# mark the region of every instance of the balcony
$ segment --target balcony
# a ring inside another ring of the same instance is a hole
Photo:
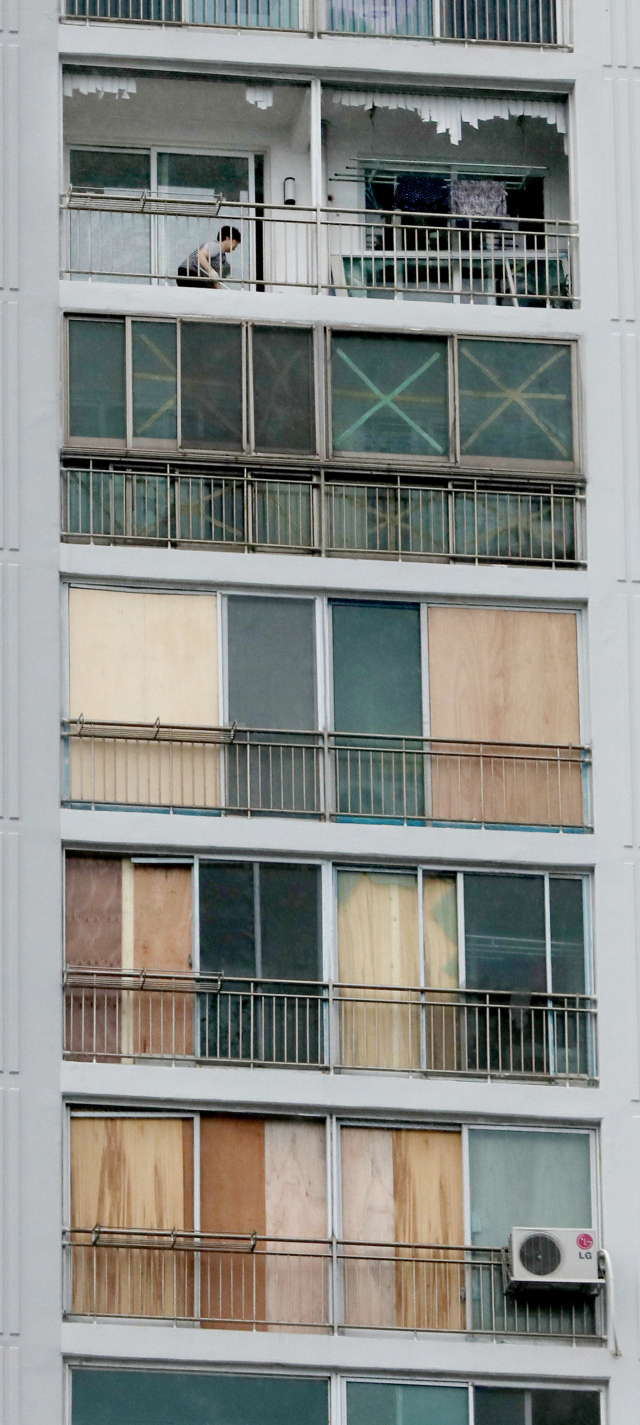
[[[597,1293],[534,1291],[521,1296],[507,1291],[506,1249],[405,1243],[378,1243],[325,1239],[268,1239],[255,1233],[242,1235],[95,1227],[66,1229],[63,1235],[66,1319],[128,1318],[232,1329],[332,1332],[366,1331],[423,1333],[440,1332],[497,1339],[522,1337],[598,1345],[605,1339],[604,1304]]]
[[[287,478],[266,477],[256,470],[211,470],[201,473],[173,468],[119,468],[92,460],[61,470],[61,533],[64,541],[114,544],[125,543],[297,554],[483,563],[493,562],[573,568],[584,564],[584,493],[581,486],[528,481],[526,488],[504,482],[500,487],[476,479],[418,482],[408,474],[389,481],[347,481],[329,471],[283,472]]]
[[[92,970],[69,967],[65,975],[64,1057],[70,1060],[118,1063],[166,1062],[394,1072],[414,1075],[592,1083],[597,1080],[596,1000],[590,995],[464,990],[443,990],[319,983],[279,982],[223,976],[165,974],[159,971]]]
[[[577,746],[522,746],[419,737],[362,736],[320,732],[162,726],[88,722],[81,718],[62,722],[63,804],[78,807],[130,807],[238,815],[265,814],[328,820],[367,821],[416,826],[451,823],[585,830],[590,828],[590,749]]]
[[[237,291],[278,292],[291,288],[343,297],[448,301],[469,304],[571,308],[577,304],[577,224],[563,219],[487,219],[461,214],[447,218],[437,213],[376,209],[375,219],[367,209],[312,208],[224,203],[223,224],[219,200],[211,204],[162,199],[146,193],[106,197],[71,189],[62,200],[62,278],[87,281],[105,280],[173,286],[185,252],[197,252],[218,241],[222,226],[228,224],[242,235],[243,260],[225,276],[223,286]],[[192,286],[211,287],[211,278],[203,261],[189,280]]]
[[[569,43],[568,17],[564,5],[553,0],[510,0],[506,6],[495,0],[417,0],[413,5],[404,0],[391,0],[378,6],[371,0],[316,0],[228,0],[63,0],[63,16],[73,19],[141,23],[291,30],[310,34],[327,33],[437,39],[551,47]]]

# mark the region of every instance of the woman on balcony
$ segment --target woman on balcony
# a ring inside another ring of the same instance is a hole
[[[241,234],[237,228],[226,225],[220,229],[218,239],[206,243],[192,252],[178,268],[177,285],[215,288],[219,288],[223,279],[229,276],[231,268],[227,260],[227,254],[234,251],[241,242]]]

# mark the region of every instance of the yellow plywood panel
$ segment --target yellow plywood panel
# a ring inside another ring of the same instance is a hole
[[[344,1127],[341,1132],[343,1236],[347,1242],[361,1245],[345,1246],[344,1278],[345,1321],[348,1325],[383,1329],[396,1327],[395,1211],[393,1171],[393,1136],[391,1130]]]
[[[338,873],[338,925],[339,975],[343,986],[367,986],[366,996],[353,989],[343,991],[340,1003],[340,1019],[342,1063],[349,1067],[398,1068],[420,1068],[420,1025],[418,998],[406,990],[421,983],[417,876],[410,874],[382,874],[344,871]],[[394,986],[404,987],[404,992],[395,991]],[[387,986],[385,990],[376,990],[375,986]]]
[[[219,722],[218,699],[217,617],[216,596],[177,595],[74,588],[69,594],[70,654],[70,714],[73,719],[82,714],[86,720],[151,724],[158,718],[167,725],[217,726]]]
[[[397,1248],[396,1283],[396,1324],[405,1329],[443,1330],[463,1327],[463,1296],[464,1280],[461,1253],[442,1250],[446,1245],[459,1246],[463,1240],[462,1154],[460,1133],[429,1130],[394,1130],[393,1135],[393,1158],[396,1242],[413,1245]]]
[[[431,733],[435,738],[557,745],[578,744],[580,736],[578,694],[577,621],[574,613],[459,607],[430,607],[429,612],[429,654]]]
[[[73,1227],[132,1228],[141,1230],[190,1229],[193,1225],[193,1123],[179,1119],[112,1118],[73,1118],[71,1128],[71,1218]],[[155,1317],[182,1317],[193,1313],[193,1274],[189,1254],[179,1250],[172,1253],[145,1243],[117,1248],[109,1245],[109,1232],[104,1230],[95,1244],[85,1236],[74,1239],[73,1308],[77,1314]]]
[[[459,982],[458,961],[457,877],[425,876],[423,880],[423,910],[426,992],[423,1013],[425,1063],[428,1070],[433,1072],[454,1071],[460,1064],[460,1040],[457,993],[442,993],[456,990]]]
[[[324,1123],[306,1123],[293,1120],[275,1119],[265,1121],[265,1198],[267,1246],[266,1287],[267,1320],[275,1330],[282,1325],[303,1329],[320,1328],[327,1319],[328,1303],[328,1262],[326,1248],[322,1241],[327,1235],[327,1187],[326,1132]]]

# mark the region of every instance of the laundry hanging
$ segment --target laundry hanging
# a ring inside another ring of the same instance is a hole
[[[101,98],[106,94],[113,94],[117,98],[121,96],[125,99],[129,99],[137,90],[136,80],[133,76],[114,74],[97,70],[87,73],[65,73],[63,80],[63,97],[73,97],[74,92],[78,92],[83,95],[96,94]]]
[[[565,136],[565,151],[567,151],[567,108],[564,100],[542,100],[513,96],[437,95],[339,90],[333,92],[333,102],[348,107],[362,107],[367,110],[375,109],[404,110],[417,113],[423,122],[435,122],[438,133],[448,133],[452,145],[458,145],[462,137],[462,124],[467,123],[476,129],[480,122],[500,118],[522,117],[543,118]]]

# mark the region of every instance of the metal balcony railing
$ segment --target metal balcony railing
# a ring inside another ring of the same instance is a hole
[[[412,297],[494,305],[571,307],[577,304],[577,225],[565,219],[533,220],[310,207],[224,202],[190,202],[139,192],[111,196],[73,188],[62,199],[62,276],[73,279],[175,284],[180,266],[206,243],[216,240],[224,223],[237,227],[242,239],[220,284],[231,289],[274,292],[290,287],[348,297]],[[204,269],[190,280],[212,286],[210,276]]]
[[[62,722],[63,803],[80,806],[187,809],[245,815],[253,813],[341,820],[364,820],[418,825],[457,822],[476,824],[588,829],[591,825],[590,752],[585,747],[516,745],[409,737],[343,735],[332,732],[283,731],[230,728],[198,728],[88,722],[81,718]]]
[[[350,985],[327,982],[274,981],[202,975],[170,975],[144,969],[140,971],[91,970],[69,967],[65,975],[64,1057],[81,1061],[128,1062],[158,1061],[396,1072],[422,1075],[594,1082],[597,1078],[596,1000],[588,995]]]
[[[290,0],[62,0],[62,14],[67,18],[104,21],[217,26],[239,28],[267,28],[322,33],[420,38],[526,45],[545,47],[559,45],[568,28],[557,0],[384,0]]]
[[[143,1231],[97,1227],[64,1230],[65,1285],[64,1314],[73,1318],[130,1318],[212,1326],[323,1332],[361,1330],[459,1333],[492,1337],[529,1337],[601,1344],[604,1337],[604,1305],[599,1293],[533,1291],[519,1296],[508,1291],[506,1249],[402,1243],[387,1244],[329,1239],[268,1239],[255,1233],[241,1236],[182,1231]]]
[[[495,488],[483,480],[461,478],[418,485],[405,475],[382,483],[329,478],[325,471],[302,478],[265,477],[249,470],[196,473],[165,468],[161,471],[107,468],[93,461],[61,470],[61,529],[63,539],[115,543],[171,544],[325,555],[549,565],[556,568],[584,564],[584,491],[576,485],[527,481],[521,488]]]

